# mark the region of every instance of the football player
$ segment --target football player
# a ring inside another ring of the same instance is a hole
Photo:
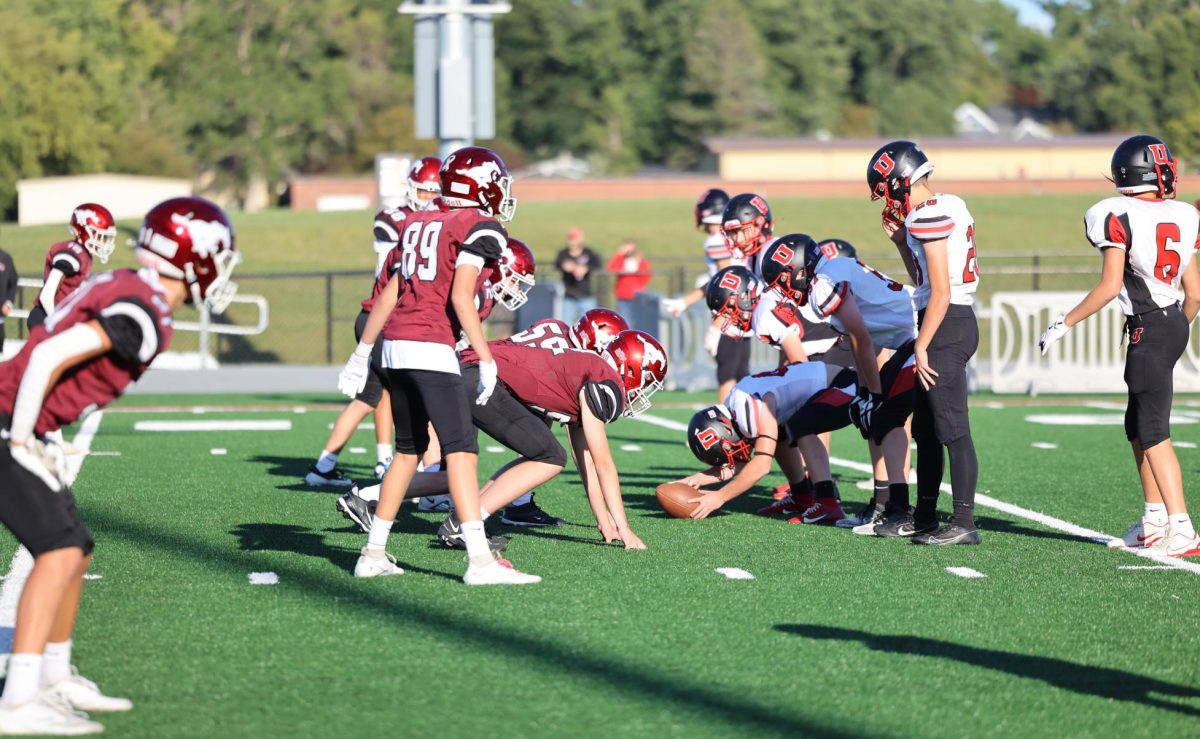
[[[405,221],[399,242],[402,248],[401,268],[376,299],[359,344],[343,370],[338,387],[351,396],[363,388],[374,343],[383,334],[383,357],[396,431],[396,455],[385,476],[367,544],[355,566],[355,576],[368,577],[403,574],[385,547],[396,513],[429,442],[428,426],[431,422],[441,444],[455,510],[460,517],[469,563],[463,580],[468,585],[537,583],[541,579],[500,563],[489,548],[479,511],[476,437],[471,421],[470,394],[477,395],[475,403],[486,404],[497,383],[497,368],[484,337],[475,300],[477,282],[485,267],[500,257],[508,238],[500,220],[510,221],[517,203],[511,196],[511,180],[503,161],[488,148],[469,146],[447,156],[440,170],[442,193],[434,209],[412,213]],[[455,347],[462,330],[479,358],[479,378],[473,392],[463,384]]]
[[[876,470],[875,496],[854,527],[855,533],[895,536],[895,529],[907,520],[909,495],[905,467],[909,443],[904,426],[915,401],[913,348],[916,332],[911,290],[846,254],[849,244],[828,241],[819,243],[805,234],[793,234],[777,240],[764,251],[763,276],[771,291],[811,307],[821,319],[828,321],[838,332],[849,337],[859,381],[853,420],[869,443]],[[894,350],[884,361],[884,350]]]
[[[981,541],[974,522],[974,503],[979,466],[969,424],[966,366],[978,347],[978,326],[972,307],[979,280],[973,219],[962,198],[932,190],[928,181],[933,167],[922,150],[911,141],[894,141],[878,149],[867,165],[867,179],[872,199],[885,201],[881,225],[900,253],[915,287],[914,306],[918,312],[918,332],[913,350],[918,381],[912,427],[917,447],[917,505],[912,520],[896,528],[899,535],[912,537],[913,543],[936,545],[977,544]],[[939,528],[935,509],[945,466],[943,446],[949,458],[953,505],[950,523]]]
[[[1111,158],[1111,177],[1119,195],[1096,202],[1085,214],[1086,238],[1102,253],[1103,265],[1100,281],[1076,307],[1055,319],[1038,342],[1044,354],[1075,325],[1102,309],[1116,297],[1126,318],[1128,341],[1124,378],[1129,390],[1124,426],[1143,487],[1144,515],[1125,532],[1123,543],[1131,547],[1144,547],[1173,556],[1200,556],[1200,543],[1186,508],[1180,465],[1170,441],[1170,414],[1173,397],[1173,369],[1188,344],[1191,323],[1200,308],[1200,278],[1193,255],[1199,246],[1200,216],[1195,208],[1175,200],[1178,182],[1177,161],[1162,139],[1144,134],[1128,138],[1117,147]]]
[[[398,243],[404,220],[410,213],[426,209],[441,192],[440,174],[441,160],[433,156],[425,156],[411,163],[407,176],[407,201],[403,204],[381,210],[375,217],[374,225],[376,262],[375,273],[377,278],[381,273],[388,255]]]
[[[0,701],[0,734],[80,734],[101,732],[104,727],[75,711],[130,711],[131,700],[103,695],[96,684],[80,676],[71,665],[71,635],[94,540],[78,514],[60,448],[43,442],[45,435],[116,399],[166,348],[172,336],[172,313],[185,303],[206,304],[215,315],[225,310],[237,287],[229,278],[239,260],[229,219],[219,207],[201,198],[187,197],[165,201],[146,214],[135,251],[143,269],[107,271],[83,283],[34,330],[18,355],[0,366],[0,477],[5,483],[0,502],[0,520],[35,558],[33,568],[21,594],[6,682]]]
[[[746,267],[732,266],[720,271],[706,288],[706,302],[725,336],[753,336],[781,351],[786,363],[802,362],[809,360],[803,345],[804,328],[798,307],[789,300],[768,291],[764,294],[762,281]]]
[[[735,256],[726,242],[722,227],[722,218],[730,197],[724,190],[713,188],[702,193],[694,208],[696,226],[707,234],[703,245],[707,273],[699,279],[695,288],[683,297],[663,300],[661,305],[672,316],[679,317],[687,308],[705,298],[706,289],[718,271],[734,265],[745,265],[745,260],[739,256]],[[722,333],[715,323],[709,327],[704,340],[705,349],[717,360],[718,402],[722,402],[736,381],[749,373],[751,344]]]
[[[777,460],[791,487],[795,509],[803,512],[790,523],[833,524],[844,517],[829,465],[828,455],[817,435],[849,425],[848,406],[855,393],[854,371],[820,362],[802,362],[744,378],[737,383],[724,404],[697,411],[688,426],[688,445],[697,458],[710,468],[677,481],[696,488],[724,482],[718,489],[700,494],[689,502],[698,503],[691,518],[705,518],[724,504],[747,491],[771,471],[772,459]],[[795,445],[802,446],[810,478],[816,482],[809,488]]]
[[[42,324],[48,314],[53,312],[58,304],[77,289],[90,275],[94,258],[106,263],[114,250],[116,233],[115,221],[110,211],[103,206],[93,203],[84,203],[73,209],[68,228],[73,239],[52,246],[47,254],[44,265],[43,286],[27,318],[27,325],[30,330]]]

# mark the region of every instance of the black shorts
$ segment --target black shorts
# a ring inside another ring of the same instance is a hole
[[[849,412],[851,401],[855,398],[856,378],[854,370],[844,369],[835,376],[829,387],[812,396],[791,418],[785,420],[781,427],[783,436],[791,445],[795,445],[799,439],[805,436],[833,431],[846,427],[851,423]]]
[[[897,349],[880,370],[881,383],[884,399],[883,405],[877,413],[871,429],[871,437],[876,444],[880,443],[885,435],[894,429],[902,426],[913,413],[916,400],[916,375],[914,357],[915,340],[908,342]]]
[[[719,341],[716,355],[717,369],[717,380],[719,384],[738,380],[749,375],[750,359],[752,345],[751,338],[735,339],[723,334]]]
[[[471,401],[465,385],[458,374],[416,369],[385,369],[387,388],[390,394],[395,428],[395,448],[398,453],[408,455],[423,455],[429,446],[429,424],[436,432],[444,455],[459,452],[478,453],[475,430],[471,418]]]
[[[1137,440],[1144,450],[1169,439],[1170,433],[1169,422],[1173,397],[1173,369],[1187,346],[1190,332],[1187,320],[1180,307],[1176,305],[1135,316],[1128,316],[1126,322],[1129,340],[1124,376],[1128,389],[1128,403],[1125,418],[1125,432],[1130,441]]]
[[[27,318],[27,328],[31,330],[43,324],[47,316],[46,312],[40,303],[36,303],[31,309]]]
[[[467,396],[472,398],[471,412],[474,425],[498,442],[526,459],[565,467],[566,459],[565,451],[552,432],[549,420],[535,413],[513,396],[503,384],[498,383],[487,404],[482,406],[474,402],[479,373],[478,364],[465,364],[461,366],[464,386],[470,389]]]
[[[917,379],[914,385],[915,401],[913,413],[913,439],[935,439],[938,443],[946,445],[970,433],[967,399],[968,392],[966,366],[978,347],[979,335],[975,314],[970,306],[951,304],[929,347],[928,356],[932,369],[938,373],[934,387],[926,392]],[[918,324],[923,322],[925,311],[919,313]]]
[[[94,549],[94,540],[91,533],[82,522],[76,508],[74,496],[68,488],[55,493],[38,477],[13,460],[7,443],[0,443],[0,480],[4,481],[3,492],[0,496],[0,520],[35,557],[45,552],[72,547],[80,547],[87,555]]]
[[[365,403],[373,408],[377,406],[381,399],[384,388],[384,372],[382,354],[383,341],[380,337],[374,345],[370,358],[369,372],[363,390],[356,395],[354,399]],[[356,343],[360,341],[369,315],[369,311],[362,311],[356,319],[354,329]]]

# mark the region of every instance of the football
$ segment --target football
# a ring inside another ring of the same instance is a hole
[[[669,482],[659,485],[656,489],[656,496],[659,503],[667,514],[676,518],[689,519],[691,513],[696,509],[696,504],[688,501],[699,496],[701,492],[683,483]]]

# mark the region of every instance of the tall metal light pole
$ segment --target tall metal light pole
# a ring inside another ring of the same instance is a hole
[[[438,138],[441,158],[479,138],[487,139],[495,136],[494,47],[492,24],[492,16],[511,12],[509,3],[481,0],[413,0],[400,5],[397,12],[414,16],[415,135],[419,138]]]

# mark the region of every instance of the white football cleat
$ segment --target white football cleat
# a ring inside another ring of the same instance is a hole
[[[86,714],[75,710],[63,699],[55,695],[43,692],[36,698],[21,705],[13,707],[0,703],[0,735],[66,735],[71,736],[101,733],[104,729],[103,725],[88,718]]]
[[[119,712],[128,711],[133,708],[133,703],[129,698],[107,696],[103,694],[95,683],[79,674],[76,668],[72,666],[72,675],[43,689],[44,693],[55,695],[65,700],[76,709],[89,712]]]
[[[463,577],[463,582],[468,585],[515,585],[534,584],[542,581],[542,577],[523,573],[515,569],[509,561],[504,559],[496,559],[491,563],[481,566],[469,564],[467,571]]]
[[[1200,556],[1200,537],[1193,532],[1189,535],[1180,531],[1172,530],[1166,538],[1165,552],[1168,556],[1177,557],[1185,557]]]
[[[426,496],[419,499],[418,508],[419,512],[446,512],[451,509],[452,501],[450,495],[446,494],[444,495]]]
[[[354,571],[354,577],[373,577],[397,575],[404,574],[404,570],[396,564],[395,557],[383,550],[374,550],[364,547],[356,564]]]
[[[1159,524],[1151,522],[1143,517],[1129,527],[1120,539],[1113,539],[1108,542],[1108,546],[1114,548],[1124,547],[1129,548],[1140,548],[1161,549],[1167,534],[1167,523]]]

